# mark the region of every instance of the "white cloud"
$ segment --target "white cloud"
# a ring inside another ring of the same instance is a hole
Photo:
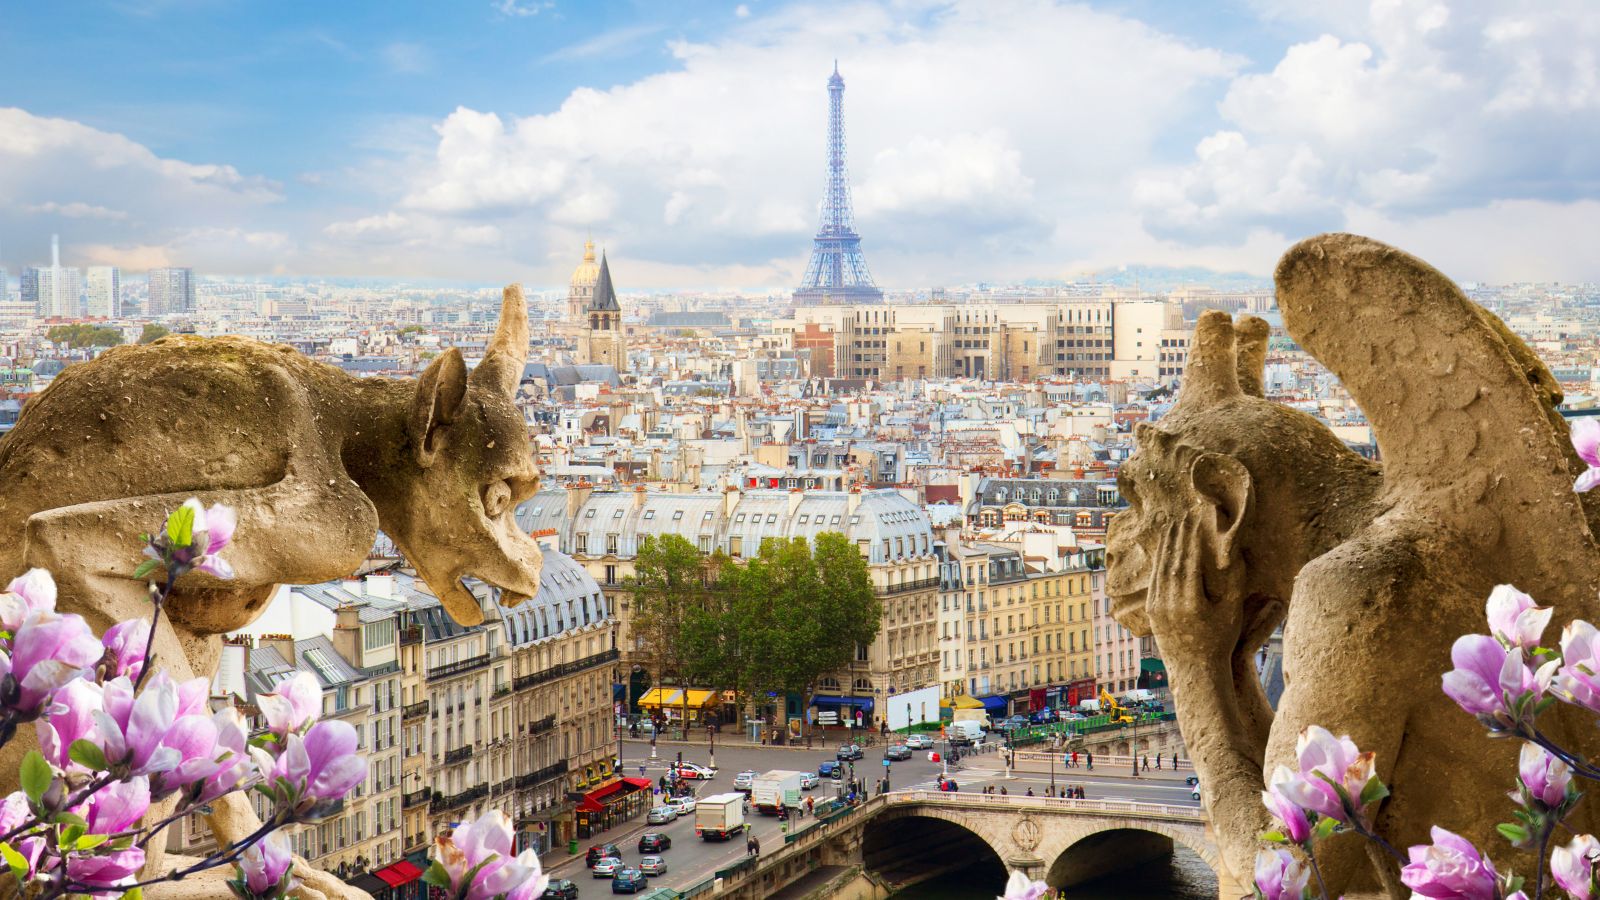
[[[504,16],[518,18],[533,17],[554,6],[553,0],[499,0],[491,5]]]
[[[743,19],[747,18],[752,14],[747,4],[740,4],[735,7],[734,13],[737,18]]]
[[[382,58],[391,71],[403,74],[418,74],[428,72],[432,67],[432,57],[427,48],[420,44],[408,42],[394,42],[385,46],[381,52]]]
[[[76,201],[63,204],[52,201],[41,203],[26,206],[28,212],[39,214],[55,214],[67,218],[87,218],[117,220],[127,219],[127,213],[122,211]]]

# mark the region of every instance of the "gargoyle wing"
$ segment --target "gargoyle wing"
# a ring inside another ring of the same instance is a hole
[[[1550,568],[1593,553],[1593,539],[1572,482],[1582,469],[1571,447],[1566,425],[1552,407],[1561,398],[1553,378],[1525,345],[1435,268],[1401,251],[1355,234],[1326,234],[1298,243],[1285,254],[1276,270],[1277,296],[1287,329],[1299,344],[1340,378],[1371,424],[1382,458],[1388,503],[1462,532],[1477,547],[1512,553],[1506,572],[1550,573]]]

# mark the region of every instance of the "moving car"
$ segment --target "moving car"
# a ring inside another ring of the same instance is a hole
[[[811,790],[817,787],[819,783],[819,778],[815,773],[809,772],[803,772],[801,778],[801,786],[802,790]]]
[[[735,776],[733,789],[747,793],[751,791],[754,779],[758,773],[752,770],[747,770],[739,773]]]
[[[924,733],[915,733],[907,736],[904,742],[906,746],[914,750],[931,750],[934,746],[933,738],[929,735]]]
[[[842,778],[842,772],[843,768],[838,761],[825,761],[819,765],[817,772],[819,777],[837,779]]]
[[[597,862],[604,858],[620,858],[621,852],[619,847],[613,843],[604,843],[590,846],[586,854],[586,866],[593,868]]]
[[[675,770],[678,777],[687,780],[708,780],[714,777],[716,773],[716,769],[687,762],[676,764]]]
[[[1191,786],[1197,786],[1199,780],[1197,775],[1189,775],[1186,779],[1186,783]]]
[[[570,880],[564,879],[553,879],[549,883],[540,900],[578,900],[578,889],[576,884]]]
[[[620,857],[605,857],[596,862],[593,868],[593,878],[612,878],[625,867]]]
[[[670,823],[676,819],[677,815],[677,811],[671,806],[658,806],[651,809],[647,816],[647,824],[665,824]]]
[[[864,754],[862,750],[858,745],[852,743],[848,743],[840,746],[836,752],[836,759],[842,761],[851,761],[863,759]]]
[[[648,878],[663,875],[668,871],[667,863],[662,857],[652,855],[642,857],[639,866],[640,871]]]
[[[1028,717],[1021,715],[1014,715],[1001,721],[998,726],[999,730],[1004,731],[1026,728],[1030,723]]]
[[[642,853],[657,853],[669,849],[672,844],[670,837],[660,832],[647,832],[641,836],[638,842],[638,850]]]
[[[888,747],[884,750],[884,759],[893,761],[908,760],[912,757],[912,750],[907,744],[896,744]]]
[[[1192,785],[1191,798],[1196,801],[1201,801],[1201,791],[1197,779],[1191,779],[1190,784]]]
[[[622,868],[616,874],[612,883],[612,894],[618,894],[623,893],[634,894],[649,887],[645,873],[636,868]]]

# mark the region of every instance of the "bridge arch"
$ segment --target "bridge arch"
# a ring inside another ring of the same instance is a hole
[[[1175,847],[1181,847],[1198,857],[1213,874],[1218,871],[1219,860],[1215,848],[1209,842],[1195,841],[1191,830],[1153,821],[1138,824],[1110,822],[1075,829],[1063,846],[1040,847],[1047,854],[1044,880],[1054,888],[1070,888],[1101,879],[1117,877],[1119,873],[1133,872],[1143,879],[1158,877],[1171,870]]]
[[[1009,867],[997,848],[1006,846],[998,834],[988,834],[988,824],[955,810],[936,808],[895,809],[890,807],[865,825],[861,844],[862,860],[865,871],[880,882],[901,889],[958,871],[966,872],[975,882],[974,890],[1002,892]]]

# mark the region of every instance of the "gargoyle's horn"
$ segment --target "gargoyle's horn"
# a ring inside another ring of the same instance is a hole
[[[502,307],[496,332],[487,348],[485,358],[473,375],[491,378],[494,385],[513,398],[521,381],[525,363],[529,352],[529,328],[526,304],[520,284],[512,284],[504,288]]]
[[[1229,314],[1218,310],[1208,310],[1202,314],[1197,323],[1178,402],[1178,406],[1207,405],[1242,394],[1237,371],[1234,328]]]
[[[1236,375],[1241,390],[1246,396],[1264,398],[1264,367],[1270,329],[1265,320],[1255,316],[1245,315],[1234,326],[1236,349]]]

